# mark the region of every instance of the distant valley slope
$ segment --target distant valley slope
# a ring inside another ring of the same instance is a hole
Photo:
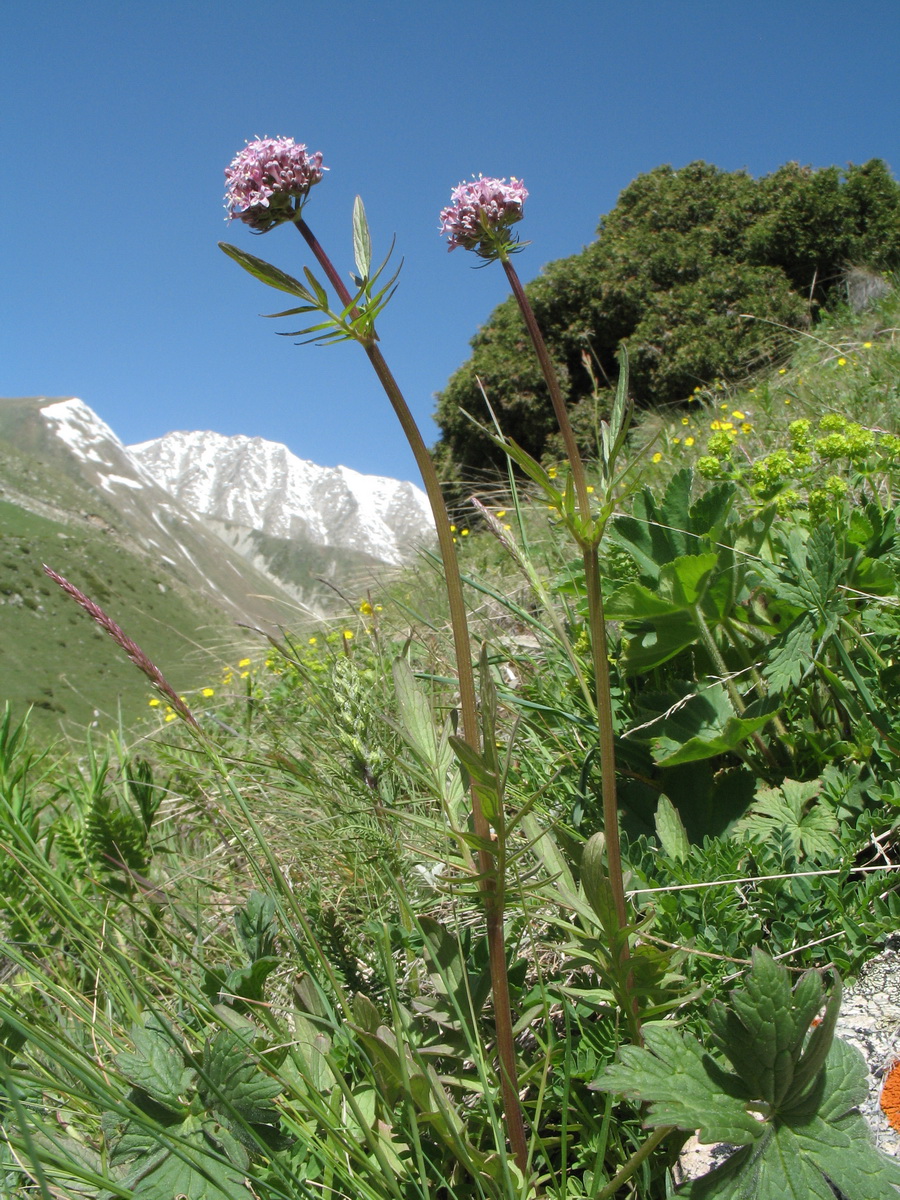
[[[275,442],[181,432],[131,449],[80,399],[0,399],[0,700],[10,699],[18,711],[36,704],[36,716],[80,723],[115,718],[119,704],[128,718],[147,705],[148,687],[134,667],[43,574],[40,563],[46,562],[97,600],[164,670],[179,691],[207,683],[253,642],[243,625],[271,630],[327,614],[337,598],[321,577],[343,588],[363,587],[375,572],[397,566],[431,535],[423,494],[410,484],[304,463]]]

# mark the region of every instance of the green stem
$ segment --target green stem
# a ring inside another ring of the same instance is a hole
[[[736,714],[740,716],[745,712],[746,706],[735,685],[730,672],[703,615],[699,603],[693,606],[692,612],[700,634],[701,640],[709,655],[715,668],[726,688]]]
[[[475,682],[462,582],[448,514],[437,472],[407,403],[374,338],[360,341],[401,425],[419,469],[432,510],[443,564],[459,683],[463,739],[476,753],[480,753]],[[527,1142],[519,1096],[504,933],[502,889],[498,889],[495,859],[486,847],[491,841],[491,830],[475,785],[471,789],[474,826],[482,845],[478,853],[480,871],[479,884],[485,909],[495,1024],[507,1134],[517,1166],[525,1176],[528,1162]],[[301,216],[293,222],[307,243],[345,307],[350,305],[353,299],[331,261]]]
[[[656,1148],[666,1138],[675,1130],[676,1126],[662,1126],[649,1136],[639,1149],[626,1163],[608,1184],[594,1196],[592,1200],[608,1200],[615,1195],[618,1190],[635,1172]]]

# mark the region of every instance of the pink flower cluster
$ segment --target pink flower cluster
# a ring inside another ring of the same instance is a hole
[[[506,234],[506,228],[522,219],[524,202],[528,194],[522,182],[513,177],[507,185],[506,180],[480,176],[477,180],[460,183],[451,193],[451,205],[441,211],[441,233],[449,234],[449,251],[459,247],[474,250],[484,257],[494,257],[501,248],[509,248],[511,244]]]
[[[229,219],[240,219],[256,230],[263,231],[296,215],[304,199],[313,185],[321,181],[324,171],[321,152],[309,155],[305,144],[296,144],[292,138],[263,138],[249,142],[235,157],[225,172],[226,190],[225,201]]]

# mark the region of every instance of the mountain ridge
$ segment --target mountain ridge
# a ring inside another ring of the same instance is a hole
[[[9,699],[19,711],[32,705],[37,722],[51,720],[66,727],[135,717],[147,703],[148,683],[42,573],[44,561],[99,603],[165,673],[176,690],[189,692],[201,682],[206,688],[258,642],[258,634],[305,626],[336,613],[340,592],[364,595],[380,572],[394,569],[402,540],[411,549],[416,529],[427,539],[428,529],[412,486],[395,481],[383,509],[388,512],[392,495],[405,520],[415,517],[413,532],[404,533],[402,520],[385,533],[364,507],[365,494],[344,494],[347,472],[307,465],[310,477],[322,470],[329,485],[317,493],[331,509],[319,526],[302,511],[294,531],[314,530],[320,540],[286,537],[203,513],[167,490],[100,417],[77,397],[0,399],[0,702]],[[271,497],[245,478],[243,517],[284,506],[284,496]],[[326,541],[343,507],[348,545]],[[237,497],[243,481],[232,475],[224,491]],[[353,538],[377,553],[353,548]],[[277,450],[286,463],[290,451]]]
[[[343,546],[395,567],[409,561],[416,548],[431,539],[431,517],[426,495],[412,483],[361,473],[343,466],[326,468],[300,458],[281,443],[242,435],[228,436],[209,431],[178,431],[127,448],[144,472],[194,512],[275,537],[302,540],[318,546]]]

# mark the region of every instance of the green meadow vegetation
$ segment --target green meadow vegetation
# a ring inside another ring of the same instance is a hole
[[[619,350],[614,388],[590,357],[574,454],[563,429],[533,455],[486,415],[478,434],[505,465],[445,518],[439,551],[379,591],[349,598],[343,621],[281,635],[184,689],[190,722],[173,695],[146,688],[147,717],[116,738],[42,749],[9,711],[0,727],[0,1117],[0,1196],[108,1200],[294,1200],[326,1196],[389,1200],[661,1200],[665,1197],[887,1199],[898,1195],[900,1167],[876,1150],[858,1110],[866,1085],[862,1056],[834,1036],[842,986],[900,925],[900,615],[900,295],[895,276],[870,271],[881,297],[855,313],[834,293],[806,329],[781,334],[779,358],[755,374],[711,375],[666,404],[644,405],[629,430],[628,352]],[[335,314],[309,272],[304,283],[231,246],[225,249],[262,282],[292,295],[380,365],[373,320],[383,303],[360,204],[353,220],[358,293]],[[735,1149],[722,1167],[694,1182],[680,1179],[679,1151],[695,1131]],[[510,216],[469,246],[508,265]],[[462,666],[452,576],[458,562],[469,648]],[[463,704],[468,668],[476,697],[477,740]],[[308,231],[298,206],[279,218]]]

